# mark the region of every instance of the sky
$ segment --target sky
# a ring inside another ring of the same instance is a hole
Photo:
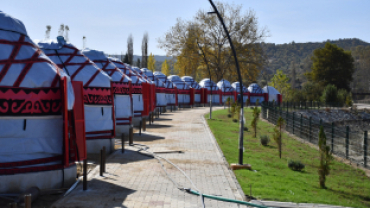
[[[89,48],[101,50],[110,54],[115,54],[127,53],[127,39],[130,33],[134,38],[134,55],[141,55],[141,43],[144,32],[149,32],[149,52],[158,55],[166,55],[166,51],[158,47],[158,38],[164,37],[165,33],[176,23],[177,18],[188,20],[192,19],[198,10],[212,11],[208,0],[107,0],[100,1],[96,0],[64,0],[60,1],[42,0],[0,0],[0,10],[23,21],[31,39],[44,39],[47,25],[52,25],[51,38],[56,38],[60,24],[68,25],[70,29],[69,36],[70,42],[80,48],[82,47],[82,37],[86,35],[86,44]],[[237,6],[241,6],[243,11],[254,10],[258,19],[260,28],[267,28],[269,36],[264,39],[265,42],[280,44],[293,42],[320,42],[328,39],[351,38],[358,38],[370,43],[370,0],[254,0],[220,0],[224,2],[232,3]]]

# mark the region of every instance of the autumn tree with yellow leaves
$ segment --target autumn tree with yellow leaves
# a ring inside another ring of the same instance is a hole
[[[170,75],[170,70],[169,65],[166,59],[162,64],[161,72],[165,75],[168,76]]]
[[[156,61],[153,54],[151,52],[148,58],[148,61],[147,66],[149,67],[146,67],[150,70],[154,71],[155,69],[155,63]]]
[[[237,73],[233,56],[227,37],[216,15],[212,15],[203,10],[199,10],[193,19],[185,21],[179,18],[174,26],[166,33],[164,37],[158,40],[160,48],[166,50],[168,56],[177,56],[177,61],[175,65],[175,71],[178,71],[179,76],[189,75],[198,80],[202,78],[209,77],[216,82],[224,78],[231,81],[237,79]],[[219,11],[222,16],[231,36],[237,54],[243,81],[247,84],[256,80],[266,60],[261,47],[259,44],[266,35],[265,29],[261,30],[258,26],[258,22],[255,14],[251,9],[243,13],[240,5],[233,5],[226,3],[218,2],[217,5]],[[214,10],[210,7],[209,11]]]

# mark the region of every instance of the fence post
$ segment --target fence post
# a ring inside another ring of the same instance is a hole
[[[346,159],[350,158],[349,157],[349,126],[346,126],[346,139],[345,143],[346,147],[345,145],[346,149]]]
[[[331,127],[331,150],[333,153],[334,147],[334,122],[332,122]]]
[[[367,144],[368,138],[368,136],[367,131],[364,131],[364,166],[366,169],[367,165],[367,150],[368,142]]]
[[[292,123],[292,133],[294,134],[295,118],[295,112],[293,112],[292,115],[293,116]]]
[[[309,120],[309,139],[311,143],[312,141],[312,117],[310,117]]]
[[[302,126],[303,122],[303,116],[304,115],[300,114],[300,138],[302,138],[302,128],[303,124]]]

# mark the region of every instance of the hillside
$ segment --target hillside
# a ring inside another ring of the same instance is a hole
[[[267,59],[267,63],[265,69],[265,76],[260,78],[265,80],[269,80],[276,71],[277,69],[281,69],[286,74],[290,75],[291,71],[291,68],[295,67],[297,75],[298,80],[304,82],[305,80],[304,73],[310,70],[312,65],[311,58],[312,54],[315,49],[324,47],[326,42],[334,43],[345,50],[351,50],[352,54],[355,58],[356,62],[362,62],[364,58],[369,57],[370,59],[370,53],[363,54],[364,49],[370,47],[370,43],[368,43],[356,38],[352,38],[350,39],[328,40],[327,41],[319,42],[297,43],[293,42],[286,44],[262,43],[263,48]],[[357,71],[365,70],[364,66],[360,67],[356,64]],[[362,56],[357,55],[360,53]]]

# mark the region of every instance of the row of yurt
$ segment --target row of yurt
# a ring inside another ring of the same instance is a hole
[[[161,80],[154,76],[153,72],[150,70],[146,68],[142,68],[141,70],[144,75],[150,80],[153,82],[154,82],[155,90],[155,107],[157,108],[166,107],[167,105],[166,91],[166,87],[164,83]]]
[[[84,116],[83,88],[82,82],[72,81],[69,76],[45,55],[41,49],[30,39],[22,22],[0,11],[0,133],[0,193],[21,192],[31,187],[36,187],[43,189],[66,187],[75,182],[76,174],[76,168],[75,161],[86,159],[86,150]],[[109,78],[101,77],[104,82]]]
[[[184,76],[180,78],[195,91],[193,92],[194,96],[193,105],[198,105],[202,103],[203,91],[203,90],[197,82],[190,76]]]
[[[154,112],[155,106],[155,83],[151,80],[142,72],[140,68],[136,67],[131,67],[132,71],[138,76],[142,79],[145,80],[146,84],[144,84],[143,94],[144,96],[144,111],[142,116],[143,118],[147,118],[148,116]]]
[[[208,78],[204,78],[206,79],[201,80],[199,84],[201,88],[205,89],[204,90],[202,103],[203,101],[205,104],[209,104],[209,103],[212,99],[212,104],[216,104],[214,105],[221,104],[222,102],[221,98],[222,99],[220,91],[216,84],[211,80]]]
[[[88,143],[88,152],[99,152],[102,146],[106,146],[111,153],[114,149],[114,140],[115,134],[123,134],[121,133],[129,134],[129,131],[131,124],[133,114],[132,109],[131,84],[131,79],[115,66],[102,51],[87,49],[83,49],[81,53],[92,61],[112,79],[111,86],[113,94],[113,107],[101,106],[93,106],[85,109],[92,108],[85,114],[90,114],[90,116],[98,116],[107,114],[109,116],[114,115],[114,130],[113,134],[109,131],[103,130],[108,127],[103,125],[110,125],[113,123],[97,123],[98,117],[94,118],[91,127],[94,128],[93,132],[86,133],[87,139],[94,140],[93,144]],[[86,128],[89,128],[88,124]]]
[[[190,86],[178,76],[176,75],[171,75],[167,77],[168,79],[169,80],[175,84],[177,88],[177,93],[178,105],[181,106],[192,106],[194,103],[194,90],[192,90]]]
[[[166,106],[171,108],[172,110],[172,107],[178,106],[177,88],[175,84],[174,83],[167,79],[167,76],[160,72],[157,71],[153,73],[155,77],[164,83],[166,90],[166,96],[167,104]]]

